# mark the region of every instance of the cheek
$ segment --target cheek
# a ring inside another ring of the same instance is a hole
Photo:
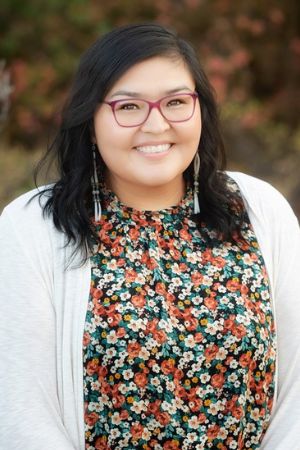
[[[201,133],[201,121],[199,117],[199,120],[196,120],[191,123],[190,123],[188,127],[187,125],[180,130],[181,141],[183,145],[190,146],[189,150],[194,151],[196,151],[198,147],[200,141]]]
[[[114,123],[114,118],[108,118],[104,114],[103,116],[99,115],[95,120],[94,124],[95,128],[95,134],[97,145],[102,156],[104,160],[107,159],[111,159],[115,157],[116,153],[120,153],[124,148],[128,148],[132,140],[132,131],[129,129],[123,128]]]

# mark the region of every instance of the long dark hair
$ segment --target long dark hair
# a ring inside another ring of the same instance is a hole
[[[43,205],[44,214],[52,215],[55,227],[67,235],[67,243],[74,242],[76,250],[81,250],[85,259],[91,246],[94,229],[91,219],[92,206],[91,178],[93,167],[91,144],[91,137],[93,130],[93,119],[96,108],[117,80],[131,67],[137,63],[155,56],[179,57],[185,62],[195,81],[201,107],[202,123],[202,131],[198,149],[201,159],[199,198],[201,213],[194,218],[199,224],[203,221],[214,228],[224,239],[230,238],[241,229],[243,206],[240,197],[229,189],[225,172],[225,152],[220,130],[217,108],[212,89],[191,45],[174,32],[158,24],[147,23],[130,25],[117,28],[100,38],[83,54],[68,97],[62,113],[61,124],[54,140],[37,168],[36,177],[41,167],[50,159],[56,159],[59,176],[59,180],[46,190],[47,198]],[[192,184],[193,178],[192,163],[183,174],[186,181]],[[98,155],[99,172],[103,167],[103,162]]]

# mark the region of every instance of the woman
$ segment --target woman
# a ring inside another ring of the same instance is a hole
[[[61,124],[48,156],[57,158],[60,177],[56,183],[21,196],[5,209],[1,219],[1,411],[2,415],[1,448],[6,450],[133,449],[250,449],[281,450],[299,448],[300,425],[300,343],[298,285],[300,242],[297,220],[284,198],[267,183],[243,174],[224,172],[225,160],[215,103],[209,83],[190,45],[159,24],[128,25],[114,30],[95,43],[83,56],[62,116]]]

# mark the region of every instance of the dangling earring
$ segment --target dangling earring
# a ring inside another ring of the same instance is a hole
[[[199,198],[198,199],[199,191],[199,183],[198,178],[199,180],[200,161],[200,157],[198,152],[197,152],[194,158],[194,214],[198,214],[200,213]]]
[[[93,174],[91,178],[92,187],[92,191],[94,207],[94,211],[95,221],[98,222],[101,220],[101,212],[102,214],[101,207],[100,198],[99,187],[99,183],[97,170],[96,155],[96,146],[93,142],[92,146],[93,162]]]

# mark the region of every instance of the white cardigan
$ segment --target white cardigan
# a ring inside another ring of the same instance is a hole
[[[43,218],[38,199],[25,206],[34,191],[20,197],[5,208],[0,221],[0,431],[0,450],[84,450],[83,383],[82,341],[91,277],[89,261],[81,267],[65,269],[72,250],[71,246],[64,247],[64,235],[55,229],[51,220]],[[299,289],[300,263],[300,236],[298,222],[290,207],[282,195],[267,183],[240,173],[229,173],[239,185],[253,226],[263,254],[270,280],[278,342],[278,359],[276,383],[276,400],[272,413],[272,420],[261,446],[261,450],[300,450],[300,294]]]

